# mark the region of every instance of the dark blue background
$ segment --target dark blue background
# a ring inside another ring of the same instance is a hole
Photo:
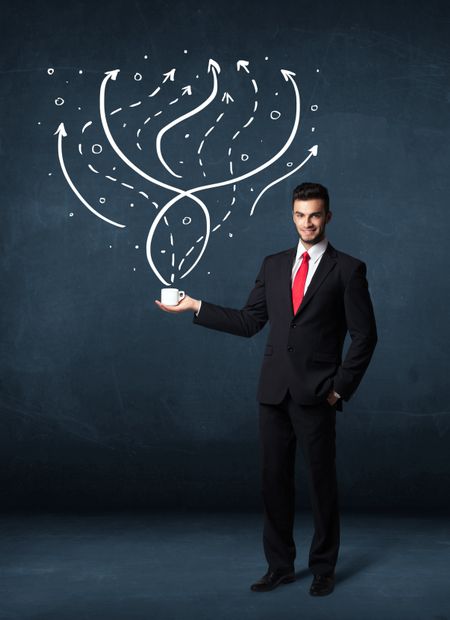
[[[98,105],[90,83],[98,85],[106,71],[117,68],[132,74],[148,53],[147,75],[159,77],[190,51],[184,62],[197,67],[211,57],[227,66],[246,58],[264,83],[263,57],[269,56],[273,67],[293,69],[301,80],[306,114],[295,162],[315,143],[306,134],[312,122],[309,104],[320,104],[314,120],[319,153],[301,174],[273,188],[250,219],[250,183],[237,189],[239,210],[209,246],[198,268],[181,282],[191,296],[235,307],[243,306],[264,255],[294,246],[297,237],[290,218],[290,194],[297,181],[316,180],[329,187],[334,218],[327,235],[335,247],[365,260],[379,328],[379,345],[359,391],[338,418],[338,464],[342,506],[448,508],[450,483],[448,387],[449,330],[448,211],[450,145],[449,14],[447,2],[253,2],[113,2],[10,2],[2,5],[1,68],[1,316],[0,332],[1,422],[0,447],[3,507],[259,507],[256,383],[265,333],[249,341],[192,326],[190,315],[175,317],[161,313],[153,303],[161,285],[148,267],[143,247],[154,212],[136,208],[125,232],[106,225],[83,208],[65,182],[57,161],[55,130],[60,122],[73,123],[77,113],[67,105],[80,93],[92,117]],[[65,77],[69,82],[65,107],[52,104]],[[300,475],[299,503],[307,504],[306,481]],[[74,82],[79,67],[84,69],[84,81]],[[47,67],[55,67],[55,81],[48,80]],[[85,192],[94,191],[94,180],[86,180]],[[81,174],[73,158],[72,172]]]

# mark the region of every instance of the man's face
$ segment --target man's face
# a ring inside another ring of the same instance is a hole
[[[311,246],[317,243],[323,239],[325,235],[326,224],[331,220],[331,212],[326,213],[324,203],[322,199],[311,199],[309,200],[295,200],[293,206],[293,220],[300,238],[305,246]]]

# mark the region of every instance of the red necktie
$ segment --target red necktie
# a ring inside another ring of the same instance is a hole
[[[304,290],[308,272],[308,263],[310,258],[309,253],[305,251],[302,255],[302,261],[299,268],[296,273],[292,288],[292,296],[294,315],[296,313],[302,301],[304,294]]]

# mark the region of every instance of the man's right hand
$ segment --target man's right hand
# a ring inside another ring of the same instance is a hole
[[[171,313],[178,313],[188,311],[198,312],[200,308],[200,301],[192,298],[186,295],[176,306],[169,306],[162,304],[159,300],[155,300],[155,304],[162,310]]]

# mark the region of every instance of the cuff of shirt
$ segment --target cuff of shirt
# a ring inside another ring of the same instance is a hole
[[[195,312],[195,316],[199,317],[198,316],[201,309],[201,305],[202,303],[200,299],[199,301],[199,308],[197,312]]]

